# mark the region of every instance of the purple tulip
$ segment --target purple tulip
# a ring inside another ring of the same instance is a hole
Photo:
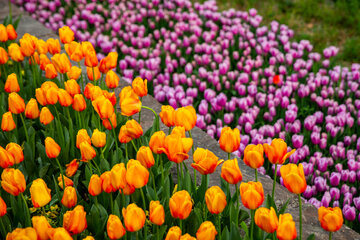
[[[355,207],[349,206],[350,205],[345,205],[342,210],[343,214],[345,219],[349,221],[354,221],[356,217],[356,211]]]

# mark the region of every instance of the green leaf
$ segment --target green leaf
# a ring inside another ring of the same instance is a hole
[[[201,184],[197,190],[196,193],[196,200],[202,202],[203,202],[205,197],[205,193],[207,189],[208,183],[208,179],[207,175],[201,175]]]
[[[231,225],[230,235],[230,239],[241,239],[239,228],[232,222]]]
[[[241,225],[241,227],[244,231],[247,237],[249,237],[249,230],[245,222],[241,222],[240,227]]]
[[[307,240],[315,240],[315,236],[316,235],[312,234],[308,236]]]
[[[240,209],[239,214],[239,222],[242,222],[248,219],[249,217],[250,219],[250,216],[248,212],[242,209]]]
[[[225,226],[225,227],[222,231],[222,240],[231,240],[229,231],[227,226]]]
[[[237,225],[238,221],[238,212],[237,212],[235,204],[231,204],[230,207],[230,222],[232,223],[236,223]]]
[[[185,176],[182,182],[181,183],[182,190],[186,190],[190,193],[191,193],[191,189],[192,181],[189,173],[187,172],[186,171]]]
[[[106,231],[105,228],[106,222],[107,224],[108,215],[106,210],[101,204],[97,203],[98,204],[93,204],[89,213],[87,216],[88,227],[91,232],[95,233],[96,237],[96,239],[101,238],[102,238],[102,234]]]
[[[289,198],[286,202],[281,208],[278,213],[280,214],[278,215],[283,214],[284,214],[288,205],[288,204],[290,200]]]

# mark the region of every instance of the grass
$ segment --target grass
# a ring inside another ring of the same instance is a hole
[[[252,8],[256,8],[261,16],[263,16],[263,23],[267,25],[274,20],[287,25],[295,31],[295,40],[308,39],[314,45],[314,51],[321,53],[324,48],[333,45],[340,48],[340,52],[338,56],[339,63],[349,66],[353,62],[360,62],[360,16],[358,13],[360,9],[360,1],[356,0],[217,0],[219,10],[226,10],[230,8],[245,10]],[[205,0],[197,0],[202,3]]]

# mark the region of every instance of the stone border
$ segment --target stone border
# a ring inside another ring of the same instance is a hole
[[[26,13],[22,13],[20,9],[13,5],[12,7],[13,13],[13,18],[23,14],[17,30],[18,38],[21,38],[24,33],[29,33],[43,39],[54,38],[58,38],[57,34],[48,29],[39,22],[34,19]],[[303,239],[306,239],[310,234],[315,233],[315,239],[328,240],[328,233],[322,229],[318,220],[317,210],[314,206],[303,201]],[[195,147],[200,147],[208,149],[221,159],[227,159],[227,154],[221,150],[217,141],[213,139],[200,129],[196,127],[192,129]],[[276,205],[283,205],[289,198],[290,200],[286,212],[291,213],[298,229],[299,225],[298,203],[297,196],[288,192],[288,190],[277,183],[275,199]],[[360,235],[348,227],[344,225],[339,231],[333,234],[333,239],[352,239],[360,240]],[[153,113],[143,108],[142,115],[141,124],[145,131],[152,126],[154,118]],[[244,164],[243,161],[239,161],[239,166],[242,172],[244,182],[255,180],[254,170]],[[161,111],[161,104],[150,95],[143,97],[143,104],[152,108],[158,113]],[[259,174],[258,179],[263,185],[265,194],[271,194],[272,188],[272,179],[263,175]],[[209,186],[220,185],[220,181],[221,165],[209,178]],[[8,15],[8,0],[0,0],[0,22]],[[119,88],[116,91],[117,95],[122,88],[129,85],[127,82],[121,80]],[[191,169],[192,158],[191,154],[189,159],[185,161],[188,168]],[[168,128],[161,123],[160,129],[167,133]],[[82,66],[83,72],[86,71],[86,67]],[[201,177],[198,177],[198,184],[200,184]],[[234,154],[232,158],[236,157]]]

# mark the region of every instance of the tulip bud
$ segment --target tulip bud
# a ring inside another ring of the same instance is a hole
[[[110,213],[107,223],[107,233],[108,237],[112,240],[119,239],[123,237],[125,235],[126,231],[118,216],[111,214]]]
[[[277,216],[275,211],[274,208],[271,207],[270,209],[262,207],[262,208],[257,209],[255,213],[255,221],[256,225],[264,231],[268,233],[272,233],[277,230],[278,226],[279,225]]]
[[[166,236],[165,240],[178,240],[180,239],[182,232],[181,230],[178,226],[174,226],[170,228]]]
[[[72,42],[64,45],[65,49],[65,50],[68,54],[69,55],[71,60],[77,62],[81,61],[82,60],[84,56],[82,46],[83,45],[77,42],[73,41]]]
[[[179,240],[196,240],[196,238],[191,236],[191,235],[187,233],[183,235],[182,235]]]
[[[59,54],[60,53],[56,53],[51,59],[52,62],[55,68],[58,72],[62,74],[66,73],[70,70],[71,66],[71,64],[68,58],[65,53]],[[50,46],[49,48],[49,52],[51,52],[50,50]]]
[[[51,137],[47,137],[45,140],[45,147],[46,153],[49,159],[50,158],[57,158],[60,153],[61,149],[61,148]]]
[[[82,94],[76,94],[74,97],[74,101],[72,106],[74,110],[80,112],[85,110],[86,108],[86,102]]]
[[[15,164],[15,160],[13,154],[9,152],[5,149],[0,146],[0,166],[4,169],[14,165]]]
[[[114,108],[112,104],[109,99],[105,98],[106,97],[102,95],[94,100],[93,102],[92,100],[92,104],[94,108],[94,109],[99,115],[101,119],[108,119],[112,116],[114,112]]]
[[[61,28],[59,28],[59,33],[60,41],[64,44],[66,44],[72,42],[74,39],[74,33],[68,26],[64,26]]]
[[[173,134],[169,135],[165,138],[164,147],[159,149],[160,150],[166,154],[169,160],[174,162],[176,163],[180,163],[182,162],[189,157],[188,153],[192,146],[193,142],[194,141],[190,138],[183,138],[178,135],[171,135]]]
[[[169,201],[169,206],[171,214],[173,218],[178,218],[182,220],[186,219],[190,214],[193,206],[193,203],[189,193],[185,190],[183,190],[173,194]]]
[[[36,99],[42,106],[46,106],[47,104],[46,98],[46,94],[44,90],[41,88],[37,88],[35,92]]]
[[[244,156],[243,160],[245,164],[252,168],[256,169],[260,167],[264,164],[263,151],[263,147],[261,144],[255,145],[251,144],[246,146],[244,152]]]
[[[7,63],[7,62],[9,58],[8,59],[8,54],[4,48],[0,47],[0,65],[2,65],[6,63]]]
[[[9,110],[9,112],[4,113],[2,117],[1,129],[4,131],[11,131],[16,128],[16,126],[12,116],[12,114]]]
[[[149,179],[149,172],[140,162],[136,160],[130,159],[127,164],[126,179],[126,181],[127,183],[135,188],[141,188],[146,185]]]
[[[14,143],[10,142],[12,143],[7,144],[6,149],[7,152],[11,154],[14,159],[15,164],[18,164],[24,160],[24,156],[23,151],[21,146],[15,143]]]
[[[17,37],[17,33],[14,28],[12,24],[8,24],[6,27],[6,30],[8,35],[8,39],[11,40],[15,40]]]
[[[37,49],[38,55],[39,53],[41,58],[41,55],[46,56],[46,55],[48,52],[48,48],[47,44],[44,40],[40,39],[37,42],[36,51]]]
[[[74,160],[70,162],[70,163],[66,165],[66,174],[69,178],[70,177],[74,176],[77,171],[77,170],[79,166],[79,162],[78,164],[77,159],[74,159]]]
[[[67,74],[69,80],[70,79],[77,80],[80,76],[82,72],[81,68],[80,68],[76,66],[72,66],[70,70]]]
[[[58,91],[59,91],[57,87],[51,87],[45,91],[45,95],[47,103],[48,104],[53,105],[57,103],[58,101]]]
[[[23,37],[19,40],[21,51],[25,56],[29,57],[33,55],[36,49],[36,44],[34,40],[33,36],[27,33],[25,33]]]
[[[90,137],[87,132],[86,129],[80,129],[77,134],[76,139],[76,147],[79,148],[80,148],[80,144],[83,142],[88,142],[91,146],[91,141]]]
[[[85,55],[85,66],[90,67],[96,67],[98,64],[98,59],[96,55],[96,52],[94,50],[84,51],[83,49],[83,51]]]
[[[118,87],[120,78],[119,78],[117,74],[111,70],[107,72],[105,80],[107,87],[111,89]]]
[[[49,228],[47,231],[48,236],[50,239],[51,240],[73,240],[69,233],[66,229],[62,228],[58,227],[60,228]]]
[[[222,212],[226,206],[227,205],[225,193],[221,190],[221,188],[217,186],[213,186],[208,189],[207,190],[205,194],[205,199],[207,207],[210,213],[214,214],[218,214]]]
[[[40,121],[42,124],[47,125],[52,122],[54,118],[52,114],[48,108],[47,107],[43,107],[41,110],[40,115]]]
[[[281,166],[280,171],[285,187],[291,192],[297,194],[303,193],[306,189],[307,185],[302,164],[297,165],[295,164],[288,164]]]
[[[58,98],[60,105],[64,107],[68,107],[68,106],[72,105],[73,101],[73,99],[68,92],[63,89],[59,89],[58,92]]]
[[[87,227],[86,213],[84,210],[83,206],[79,205],[78,205],[71,211],[67,211],[63,216],[63,227],[71,234],[78,234],[84,231]]]
[[[113,166],[110,172],[111,172],[111,185],[114,186],[115,189],[124,189],[127,183],[126,178],[126,173],[127,171],[124,163],[120,163]]]
[[[101,74],[98,67],[87,67],[87,75],[89,80],[92,81],[96,81],[100,79],[101,75]],[[94,80],[94,76],[95,74],[95,78]]]
[[[7,212],[7,208],[6,204],[2,198],[1,197],[0,195],[0,217],[3,217]]]
[[[136,156],[136,160],[138,160],[143,166],[147,168],[151,168],[154,165],[155,161],[152,153],[150,148],[145,146],[141,146],[138,151]]]
[[[197,240],[214,240],[218,232],[217,232],[215,227],[211,221],[204,221],[200,226],[196,234]]]
[[[195,109],[191,106],[187,106],[187,107],[178,108],[175,112],[175,125],[184,127],[186,131],[188,131],[195,127],[197,119],[197,117]]]
[[[157,225],[160,226],[164,223],[165,219],[165,215],[164,208],[160,203],[159,201],[151,201],[150,204],[149,211],[150,209],[150,214],[149,218],[152,223]]]
[[[160,149],[164,147],[165,137],[165,133],[163,131],[159,131],[154,133],[153,134],[150,139],[149,144],[150,149],[154,152],[152,153],[160,154],[162,153]]]
[[[95,129],[91,138],[91,141],[94,146],[100,148],[104,147],[106,144],[106,134],[105,132],[101,132],[97,129]]]
[[[67,186],[65,189],[61,202],[65,207],[70,208],[74,207],[76,205],[77,201],[77,196],[75,188],[71,186]]]
[[[64,184],[66,189],[67,186],[72,186],[74,185],[73,181],[69,178],[65,176],[64,175],[64,179],[65,183],[63,183],[63,176],[61,173],[58,178],[57,177],[59,187],[62,189],[64,189]]]
[[[45,71],[45,77],[48,79],[53,79],[57,77],[57,72],[54,65],[51,63],[50,63],[46,65],[44,69]]]
[[[6,240],[15,240],[20,239],[33,240],[37,240],[37,234],[35,229],[31,227],[26,227],[28,228],[17,228],[10,233],[7,233],[6,238]]]
[[[6,29],[6,27],[2,24],[0,24],[0,42],[7,42],[8,40],[8,35]]]
[[[168,127],[173,127],[175,124],[175,111],[173,107],[169,105],[164,105],[161,107],[161,111],[159,115],[161,119],[162,123]]]
[[[221,164],[225,160],[219,160],[218,162],[218,157],[213,153],[210,151],[206,149],[201,148],[197,148],[193,155],[193,159],[195,163],[190,164],[194,169],[198,170],[200,174],[205,175],[213,173],[216,169],[217,166]]]
[[[132,139],[131,137],[126,134],[126,127],[124,124],[120,129],[118,137],[120,143],[127,143],[131,141]]]
[[[320,207],[318,210],[318,218],[323,229],[330,232],[335,232],[337,231],[342,227],[343,223],[343,215],[341,210],[339,207],[331,208]]]
[[[242,180],[242,174],[239,167],[238,162],[238,161],[235,157],[234,159],[225,161],[222,166],[221,171],[221,177],[226,181],[231,184],[236,184]]]
[[[18,92],[20,91],[20,87],[18,83],[17,77],[15,73],[11,73],[13,74],[8,75],[7,79],[5,83],[5,87],[4,88],[6,92],[10,93],[14,92]]]
[[[50,54],[55,55],[60,53],[61,51],[61,47],[58,39],[49,38],[46,42],[48,47],[48,52],[49,50]],[[64,73],[66,72],[62,72],[60,73]]]
[[[101,179],[102,186],[102,190],[106,192],[107,193],[116,192],[114,191],[119,190],[112,184],[116,184],[116,183],[112,181],[111,171],[107,171],[103,173],[102,173],[100,177]]]
[[[127,231],[131,232],[135,232],[139,230],[143,227],[145,223],[146,217],[144,210],[140,208],[134,203],[131,203],[133,204],[129,204],[126,208],[123,208],[122,213],[122,214],[124,218],[125,228],[126,226]]]
[[[146,96],[148,92],[147,86],[147,82],[146,78],[144,81],[142,78],[138,77],[134,79],[132,83],[132,87],[135,93],[140,97]]]
[[[80,85],[75,81],[77,80],[71,79],[65,82],[65,89],[73,98],[76,94],[80,94],[81,92]]]
[[[14,196],[16,196],[25,191],[26,185],[25,178],[22,172],[18,169],[11,168],[8,168],[4,169],[1,175],[1,185],[4,190],[10,194]]]
[[[143,134],[143,130],[141,126],[136,120],[132,119],[133,120],[128,120],[125,125],[125,134],[131,138],[134,139],[140,138]]]
[[[246,183],[242,182],[240,185],[240,192],[241,200],[244,206],[249,209],[253,210],[257,208],[263,203],[264,199],[264,191],[261,182],[250,182]]]
[[[112,127],[116,128],[117,124],[116,115],[116,113],[114,112],[110,119],[103,119],[102,122],[103,125],[106,129],[111,130],[112,130]]]
[[[272,139],[271,145],[265,144],[263,145],[265,153],[272,164],[283,164],[287,158],[291,156],[295,151],[295,149],[289,152],[287,152],[287,145],[283,139],[274,139],[273,141]]]
[[[15,43],[11,43],[9,47],[8,48],[8,53],[11,58],[16,62],[22,62],[24,60],[24,56],[21,50],[19,45]]]
[[[26,117],[31,119],[35,119],[39,117],[40,113],[36,99],[33,98],[32,97],[26,105],[25,110],[25,115]]]
[[[142,104],[139,98],[134,91],[130,86],[127,86],[122,89],[120,93],[120,102],[121,114],[125,116],[131,116],[139,112],[141,109]]]
[[[49,203],[51,200],[51,195],[50,193],[51,191],[47,186],[43,179],[39,178],[32,182],[32,184],[30,188],[31,199],[34,207],[37,208],[42,207]]]
[[[37,234],[37,239],[40,240],[48,240],[49,238],[47,231],[52,228],[51,227],[45,216],[33,216],[32,219],[32,224]]]
[[[297,237],[295,222],[294,222],[292,217],[291,214],[287,213],[285,214],[280,214],[279,219],[279,225],[277,231],[277,238],[280,240],[291,240],[296,239],[296,235]]]
[[[11,92],[13,93],[10,93],[8,98],[9,110],[11,112],[14,114],[19,114],[23,112],[24,112],[25,108],[25,103],[23,99],[15,92]]]
[[[102,181],[98,175],[95,174],[91,176],[88,188],[90,195],[95,196],[99,195],[102,191]]]
[[[82,158],[82,161],[88,162],[96,156],[96,152],[94,148],[91,145],[91,140],[90,143],[87,141],[83,141],[85,142],[80,143],[80,150]]]
[[[239,129],[235,128],[236,129],[232,129],[229,127],[224,127],[221,131],[220,139],[219,140],[220,148],[224,151],[228,153],[231,153],[239,149],[240,145],[240,133]]]

